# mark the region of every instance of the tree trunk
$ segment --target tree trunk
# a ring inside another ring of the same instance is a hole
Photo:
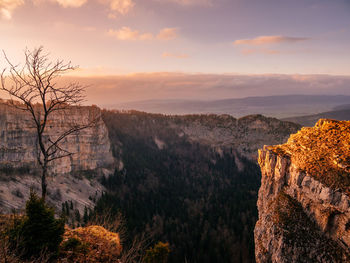
[[[45,200],[47,191],[47,184],[46,180],[47,170],[47,165],[45,164],[42,168],[42,176],[41,180],[42,192],[42,199]]]

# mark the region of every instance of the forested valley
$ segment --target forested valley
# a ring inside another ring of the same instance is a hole
[[[256,163],[240,155],[233,149],[228,147],[219,149],[191,140],[179,130],[179,126],[186,125],[187,118],[171,118],[167,116],[137,112],[119,112],[103,111],[103,118],[108,128],[114,156],[121,163],[112,176],[103,178],[102,182],[108,190],[97,202],[94,213],[103,214],[105,210],[116,216],[121,213],[125,219],[127,234],[126,243],[131,242],[133,237],[142,233],[151,234],[153,242],[169,242],[171,251],[169,258],[170,263],[187,262],[254,262],[254,226],[257,219],[257,194],[260,184],[260,172]]]

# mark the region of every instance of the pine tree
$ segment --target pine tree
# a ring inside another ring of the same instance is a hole
[[[30,192],[30,197],[26,204],[26,214],[17,224],[11,232],[10,237],[12,245],[18,249],[21,255],[25,258],[39,257],[44,252],[54,256],[58,253],[58,248],[63,238],[64,230],[64,219],[55,219],[54,213],[54,209],[47,206],[43,198],[39,198],[34,192]]]

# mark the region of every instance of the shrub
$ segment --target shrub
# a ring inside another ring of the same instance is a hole
[[[54,209],[47,206],[44,200],[40,198],[33,192],[31,192],[30,197],[26,204],[26,214],[15,226],[10,233],[10,240],[12,244],[24,258],[38,257],[43,253],[48,253],[54,256],[58,254],[58,247],[62,240],[64,232],[64,219],[55,219],[54,214]]]
[[[168,243],[158,242],[154,247],[147,250],[143,260],[144,263],[166,263],[170,252],[169,245]]]

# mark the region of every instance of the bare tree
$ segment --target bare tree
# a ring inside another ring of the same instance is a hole
[[[36,132],[39,151],[38,152],[37,159],[42,171],[41,180],[42,198],[45,199],[47,192],[47,181],[48,167],[49,163],[55,160],[74,154],[62,148],[62,143],[67,136],[74,134],[92,125],[92,122],[83,125],[74,124],[66,130],[54,136],[47,135],[47,127],[50,120],[50,116],[57,111],[63,111],[72,106],[79,106],[84,99],[84,87],[78,83],[72,83],[61,85],[57,85],[57,78],[63,74],[77,68],[76,66],[72,66],[70,61],[67,63],[62,60],[58,60],[54,62],[49,61],[48,54],[43,53],[43,46],[31,51],[26,49],[24,53],[25,57],[25,62],[22,66],[13,64],[3,51],[5,59],[8,65],[8,69],[4,69],[1,74],[1,85],[0,90],[4,91],[10,96],[9,105],[29,113],[33,121]]]

